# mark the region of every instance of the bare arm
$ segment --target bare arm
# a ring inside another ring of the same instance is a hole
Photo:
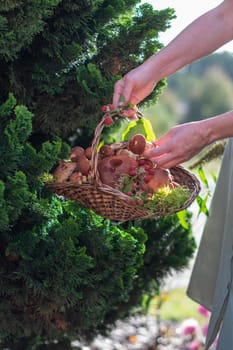
[[[210,118],[204,120],[178,125],[172,128],[165,134],[157,140],[155,144],[156,146],[146,153],[145,156],[155,159],[156,162],[160,167],[169,168],[182,163],[190,159],[201,151],[205,147],[215,141],[233,136],[233,111],[229,111],[229,112]]]
[[[115,84],[113,103],[117,105],[121,94],[125,97],[126,101],[136,104],[149,95],[159,80],[174,73],[179,69],[192,62],[211,53],[229,41],[233,39],[233,0],[224,0],[220,5],[201,16],[192,23],[184,30],[168,45],[150,58],[141,65],[127,74]],[[201,151],[204,147],[217,140],[229,137],[233,137],[233,110],[226,113],[207,119],[175,126],[157,140],[156,147],[153,148],[144,155],[155,159],[159,166],[168,168],[184,162],[190,159]]]
[[[158,81],[165,77],[167,77],[186,65],[194,61],[211,53],[226,43],[233,39],[233,0],[225,0],[220,5],[204,14],[193,22],[185,29],[172,41],[164,48],[152,56],[141,65],[127,74],[115,84],[113,100],[113,105],[117,105],[121,94],[125,97],[126,101],[137,104],[151,93]]]
[[[152,69],[155,68],[159,73],[157,75],[159,79],[171,75],[179,69],[192,62],[213,52],[226,43],[233,39],[233,0],[225,1],[215,8],[204,14],[193,22],[185,29],[165,48],[160,51],[159,54],[152,56],[149,60]]]

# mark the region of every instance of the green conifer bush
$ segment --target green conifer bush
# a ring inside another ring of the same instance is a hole
[[[136,0],[114,2],[107,0],[83,1],[71,0],[67,1],[57,0],[36,1],[30,0],[24,1],[16,0],[0,2],[0,61],[1,65],[0,80],[2,103],[6,98],[9,91],[13,92],[19,103],[27,106],[35,115],[33,122],[34,131],[48,135],[55,134],[64,137],[73,133],[77,129],[85,129],[87,135],[91,134],[101,116],[100,106],[111,102],[113,85],[117,79],[161,47],[158,38],[159,32],[167,30],[174,15],[172,8],[161,11],[153,10],[152,6],[148,4],[140,5],[135,12],[135,6],[141,2]],[[155,99],[165,82],[160,82],[155,92],[151,95],[150,99]]]
[[[98,331],[102,332],[119,317],[124,317],[141,305],[143,295],[157,292],[161,280],[173,268],[178,269],[184,267],[193,253],[195,246],[191,233],[190,217],[185,230],[176,215],[151,221],[133,222],[118,225],[103,218],[71,201],[56,196],[46,189],[45,184],[57,163],[69,156],[70,147],[74,144],[86,146],[90,144],[94,129],[101,117],[101,105],[111,102],[114,81],[161,47],[157,35],[166,29],[174,15],[173,10],[155,11],[147,4],[137,7],[138,0],[113,2],[109,0],[83,1],[67,1],[57,0],[35,1],[8,0],[0,3],[0,90],[0,306],[0,349],[20,350],[47,349],[50,343],[58,342],[52,348],[69,349],[71,339],[82,337],[90,338]],[[163,80],[147,101],[155,101],[165,83]]]
[[[65,202],[46,191],[42,180],[59,158],[63,158],[69,148],[60,141],[50,143],[44,142],[38,152],[27,140],[32,129],[32,114],[26,107],[15,105],[15,98],[11,95],[1,109],[1,119],[2,123],[0,147],[1,151],[1,172],[0,177],[1,199],[0,205],[1,211],[0,231],[1,235],[1,268],[1,286],[0,291],[2,303],[1,302],[0,340],[38,335],[58,338],[66,332],[76,335],[104,322],[105,314],[127,298],[137,272],[143,261],[144,245],[146,237],[142,229],[130,228],[126,230],[116,226],[71,202]]]
[[[13,349],[17,349],[24,342],[25,349],[30,348],[28,342],[36,341],[40,344],[46,341],[73,339],[86,335],[90,336],[112,324],[117,318],[127,316],[133,308],[140,305],[144,294],[155,293],[159,287],[159,281],[173,268],[183,268],[196,247],[190,232],[190,222],[187,230],[182,227],[176,215],[162,219],[117,225],[96,215],[91,211],[83,208],[71,201],[65,201],[48,192],[43,182],[57,161],[67,156],[70,147],[59,140],[52,142],[44,142],[39,150],[35,149],[29,140],[32,129],[32,113],[24,106],[17,105],[14,96],[10,94],[8,100],[0,107],[1,121],[1,137],[0,142],[1,156],[0,190],[0,250],[1,300],[0,341]]]

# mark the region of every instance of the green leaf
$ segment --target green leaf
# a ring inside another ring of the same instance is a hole
[[[148,142],[152,142],[155,141],[156,137],[153,130],[151,123],[148,119],[144,118],[140,119],[140,120],[142,123],[145,130],[145,135],[146,139]]]
[[[198,173],[200,177],[201,181],[202,181],[206,188],[209,188],[208,180],[207,180],[206,176],[202,167],[199,167],[198,169]]]
[[[105,141],[101,140],[98,145],[97,150],[98,153],[99,151],[104,144],[104,142]]]
[[[129,140],[129,139],[137,133],[140,133],[136,131],[140,128],[138,128],[137,121],[136,120],[129,122],[129,123],[124,130],[122,134],[122,140],[125,141]]]
[[[218,178],[216,174],[215,173],[211,173],[211,176],[214,182],[216,183]]]
[[[203,198],[202,198],[199,196],[196,197],[196,200],[199,206],[199,210],[198,215],[201,213],[204,213],[207,217],[209,214],[209,213],[206,203],[207,203],[208,195],[208,194]]]
[[[181,225],[184,229],[188,229],[189,227],[189,225],[187,219],[187,214],[186,210],[182,210],[182,211],[177,212],[177,216]]]
[[[151,142],[155,140],[156,138],[151,124],[150,121],[144,118],[142,118],[140,119],[131,121],[127,126],[123,132],[122,135],[122,139],[123,141],[127,141],[131,139],[131,137],[137,134],[143,134],[148,142]]]

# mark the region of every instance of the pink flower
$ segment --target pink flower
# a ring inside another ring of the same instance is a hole
[[[200,345],[201,347],[201,343],[197,340],[195,340],[189,344],[188,347],[189,350],[199,350],[201,349]]]
[[[184,320],[181,327],[182,327],[182,331],[184,335],[192,335],[196,332],[198,328],[198,324],[197,320],[193,319],[194,318],[190,318],[185,320]]]
[[[199,304],[198,311],[201,315],[205,317],[209,317],[210,312],[204,307],[204,306],[200,305]]]
[[[202,333],[204,337],[206,337],[208,330],[208,324],[205,324],[202,328]]]

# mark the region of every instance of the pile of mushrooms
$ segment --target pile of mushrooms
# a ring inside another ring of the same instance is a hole
[[[152,143],[146,141],[145,137],[141,134],[137,134],[132,137],[124,148],[118,148],[111,144],[102,146],[98,153],[98,170],[100,177],[102,183],[125,192],[130,196],[134,196],[142,192],[146,193],[148,198],[161,187],[168,186],[172,188],[179,186],[174,180],[169,170],[157,167],[151,160],[144,157],[143,154],[149,147],[154,147]],[[91,166],[90,162],[93,148],[89,147],[86,149],[78,146],[71,149],[69,161],[62,161],[55,170],[53,174],[56,182],[62,183],[65,182],[74,182],[80,184],[91,181],[90,175]],[[126,177],[130,188],[124,189],[124,180]]]

